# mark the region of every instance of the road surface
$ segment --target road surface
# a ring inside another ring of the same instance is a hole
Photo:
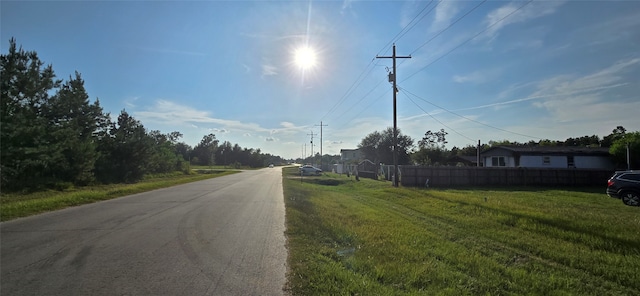
[[[202,181],[14,220],[0,224],[0,295],[282,295],[285,282],[287,252],[285,248],[284,203],[280,168],[267,168]]]

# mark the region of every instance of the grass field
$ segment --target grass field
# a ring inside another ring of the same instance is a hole
[[[289,259],[288,290],[294,295],[640,295],[640,209],[626,206],[604,194],[604,188],[591,188],[587,190],[522,188],[498,189],[448,189],[392,188],[389,182],[362,179],[358,182],[345,176],[329,174],[319,177],[306,177],[301,181],[294,169],[283,169]]]
[[[202,173],[197,173],[186,175],[180,172],[170,174],[151,176],[145,178],[144,180],[134,184],[116,184],[84,187],[80,188],[71,188],[60,191],[53,190],[29,193],[2,193],[0,196],[0,221],[5,221],[49,211],[115,198],[123,196],[177,185],[232,174],[239,171],[221,170],[203,170]]]

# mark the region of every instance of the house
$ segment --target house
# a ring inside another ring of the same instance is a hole
[[[343,163],[350,163],[356,161],[356,162],[362,159],[362,154],[359,149],[341,149],[340,152],[341,156],[341,160],[339,160]]]
[[[482,159],[480,159],[480,165],[478,165],[478,158],[479,157],[475,156],[456,155],[456,156],[451,157],[447,160],[447,164],[453,166],[463,166],[472,167],[483,166]]]
[[[485,167],[515,167],[538,168],[568,168],[591,169],[614,169],[614,165],[611,160],[608,148],[596,147],[547,146],[495,146],[481,153],[481,159]]]
[[[340,152],[341,157],[340,159],[340,163],[334,165],[333,171],[340,174],[348,172],[348,166],[351,164],[356,164],[360,162],[363,158],[362,154],[359,149],[341,149]]]

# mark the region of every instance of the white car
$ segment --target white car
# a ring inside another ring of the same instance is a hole
[[[322,170],[318,168],[314,167],[310,165],[305,165],[301,167],[300,166],[299,170],[302,175],[320,175],[322,174]]]

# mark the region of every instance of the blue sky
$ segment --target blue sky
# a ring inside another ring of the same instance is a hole
[[[183,141],[194,146],[207,134],[214,133],[218,139],[288,158],[311,154],[310,134],[314,133],[314,153],[320,150],[320,122],[324,123],[322,145],[323,153],[336,154],[343,148],[354,148],[366,134],[392,126],[392,94],[386,71],[392,67],[391,59],[375,59],[391,55],[391,44],[396,43],[398,56],[411,55],[411,59],[398,59],[398,127],[417,142],[427,130],[447,130],[448,148],[504,139],[523,142],[542,139],[563,140],[567,138],[594,134],[603,137],[620,124],[630,131],[640,130],[640,1],[471,1],[52,1],[1,1],[1,52],[6,53],[11,36],[27,50],[36,50],[43,61],[52,65],[59,78],[66,79],[76,71],[81,73],[91,100],[98,98],[105,111],[117,116],[123,108],[151,130],[184,133]],[[295,50],[306,45],[316,53],[316,66],[302,69],[295,61]]]

